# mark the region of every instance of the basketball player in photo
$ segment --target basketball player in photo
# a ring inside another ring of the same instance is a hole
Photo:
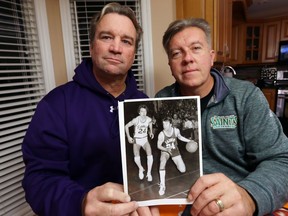
[[[149,130],[149,135],[152,140],[154,138],[152,122],[152,118],[151,118],[147,116],[148,108],[146,105],[140,105],[138,108],[138,114],[140,115],[134,118],[129,122],[125,125],[125,130],[127,138],[129,143],[133,144],[134,161],[138,167],[139,169],[139,179],[142,180],[144,179],[144,172],[145,170],[141,164],[140,151],[142,147],[145,151],[147,156],[147,174],[146,176],[148,181],[150,182],[152,181],[152,177],[151,173],[153,162],[153,158],[152,153],[151,146],[148,140],[148,132]],[[133,139],[130,135],[129,128],[134,125],[134,132]]]
[[[181,173],[185,173],[186,171],[186,167],[179,150],[177,140],[178,139],[182,141],[187,143],[194,142],[194,141],[184,137],[180,134],[180,130],[177,128],[172,126],[172,118],[168,117],[166,117],[162,120],[163,126],[163,130],[159,133],[158,137],[157,146],[160,151],[161,149],[160,164],[159,170],[160,180],[160,184],[159,195],[161,196],[165,194],[166,187],[165,183],[166,167],[167,160],[168,161],[170,157],[175,164],[177,168]]]

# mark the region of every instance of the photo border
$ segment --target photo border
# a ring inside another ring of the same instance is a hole
[[[132,163],[133,159],[129,158],[127,154],[127,146],[132,144],[128,143],[125,132],[125,125],[132,119],[127,117],[132,115],[128,107],[134,103],[133,107],[137,107],[135,104],[151,104],[167,102],[172,103],[176,105],[177,103],[189,100],[196,100],[197,108],[195,116],[197,117],[198,127],[198,159],[199,165],[197,173],[193,174],[195,176],[195,180],[203,175],[202,154],[201,118],[200,97],[198,96],[186,96],[184,97],[146,98],[144,99],[131,99],[123,101],[118,103],[119,125],[120,131],[121,153],[122,161],[123,183],[124,188],[124,192],[129,194],[129,183],[128,181],[130,173],[127,169],[127,163]],[[152,197],[148,192],[148,195],[144,195],[145,199],[140,200],[136,200],[140,206],[164,205],[187,204],[192,204],[185,198],[174,198],[170,197],[158,198]],[[188,186],[183,184],[183,188],[187,193],[194,182],[190,181]],[[137,110],[135,110],[134,117],[138,116],[137,115]],[[138,175],[138,173],[133,173],[133,175]],[[154,139],[157,139],[156,133]],[[133,200],[133,195],[130,195]],[[159,167],[155,168],[159,170]],[[195,112],[195,110],[190,110],[193,111]],[[179,185],[176,186],[179,187]]]

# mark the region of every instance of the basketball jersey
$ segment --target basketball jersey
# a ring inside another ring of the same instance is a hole
[[[134,131],[134,137],[137,138],[142,138],[147,137],[149,123],[151,122],[151,118],[146,116],[146,118],[144,122],[142,122],[140,116],[139,116],[135,118],[136,122],[136,124],[134,128],[135,128]]]
[[[180,154],[179,151],[178,147],[177,138],[175,135],[175,128],[172,128],[173,131],[171,136],[166,135],[164,131],[162,131],[164,135],[164,140],[162,144],[163,147],[169,149],[171,149],[171,155],[172,157],[176,156]]]

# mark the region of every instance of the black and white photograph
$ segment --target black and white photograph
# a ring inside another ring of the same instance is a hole
[[[119,120],[121,144],[121,153],[122,159],[124,191],[130,195],[132,199],[138,202],[140,206],[162,205],[169,204],[188,204],[187,195],[190,188],[193,184],[203,173],[202,168],[201,126],[200,111],[200,98],[196,96],[191,97],[159,98],[125,100],[124,102],[119,102]]]

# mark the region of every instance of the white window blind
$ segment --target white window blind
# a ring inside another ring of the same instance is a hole
[[[88,0],[70,0],[70,6],[72,26],[73,38],[74,50],[75,62],[77,66],[82,60],[90,56],[89,49],[89,27],[92,16],[99,12],[107,3],[113,2],[117,2],[123,5],[129,6],[135,13],[137,19],[142,27],[141,6],[141,0],[118,0],[114,1]],[[136,54],[134,62],[131,69],[133,71],[137,84],[138,90],[145,92],[145,88],[144,65],[143,60],[144,56],[143,43],[144,42],[140,41],[138,50]]]
[[[41,58],[40,46],[35,16],[34,0],[1,0],[0,11],[0,192],[0,215],[10,216],[26,216],[34,214],[25,200],[25,195],[21,185],[24,171],[24,164],[22,158],[21,145],[28,126],[37,104],[46,92],[45,87],[45,83]],[[38,0],[38,4],[43,1]]]

